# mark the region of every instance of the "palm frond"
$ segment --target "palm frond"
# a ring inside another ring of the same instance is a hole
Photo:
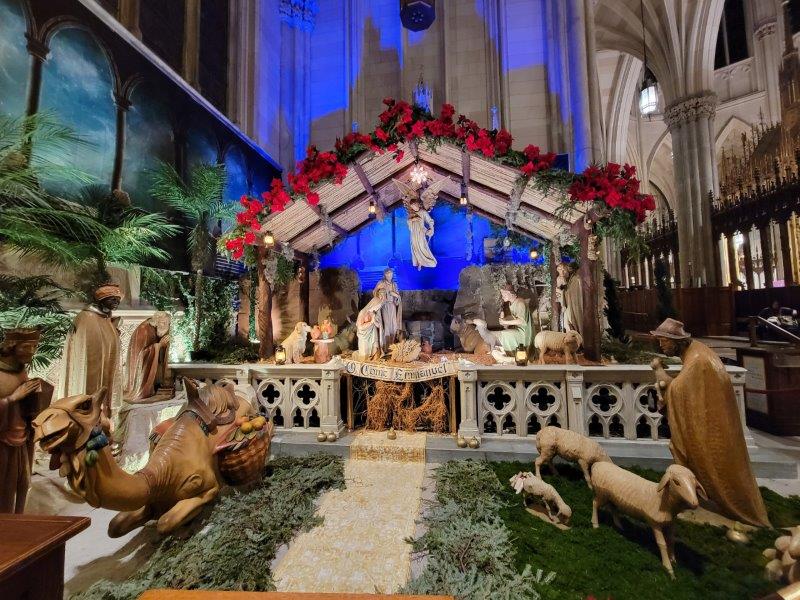
[[[137,263],[150,259],[165,261],[170,256],[162,249],[155,246],[156,242],[165,237],[170,237],[179,231],[179,226],[168,222],[163,215],[156,213],[138,213],[131,211],[124,216],[120,225],[111,229],[108,234],[100,240],[100,250],[106,261],[126,264]]]

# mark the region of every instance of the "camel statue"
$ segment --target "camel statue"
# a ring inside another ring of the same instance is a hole
[[[196,516],[204,506],[215,499],[221,487],[214,452],[216,448],[235,425],[235,418],[252,412],[251,404],[234,394],[234,385],[209,384],[199,389],[195,382],[185,378],[188,401],[152,450],[147,464],[137,473],[127,473],[118,466],[111,454],[109,443],[101,427],[101,402],[105,392],[104,387],[91,395],[75,395],[58,400],[38,415],[33,423],[35,437],[42,449],[51,454],[51,468],[58,468],[61,475],[66,477],[72,489],[92,506],[121,511],[109,522],[108,535],[112,538],[122,536],[152,519],[157,519],[157,531],[161,534],[170,533]]]

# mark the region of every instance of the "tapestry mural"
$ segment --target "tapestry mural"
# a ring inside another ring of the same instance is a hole
[[[116,110],[112,93],[114,86],[112,74],[107,57],[90,33],[82,29],[70,27],[57,31],[50,42],[51,52],[44,64],[40,105],[40,110],[50,112],[56,116],[59,122],[70,127],[86,141],[58,152],[58,156],[49,157],[56,163],[86,172],[98,184],[110,183],[115,150]],[[73,195],[80,190],[64,185],[61,181],[47,179],[43,183],[48,190],[59,195]]]
[[[111,187],[117,147],[117,108],[113,91],[120,88],[128,95],[122,101],[126,105],[119,186],[130,195],[132,204],[148,211],[163,211],[164,207],[150,193],[151,173],[160,161],[171,163],[181,170],[203,163],[224,162],[228,176],[224,199],[236,202],[244,193],[257,194],[267,189],[272,178],[279,175],[278,168],[216,115],[196,103],[183,89],[147,63],[128,45],[106,37],[91,24],[70,13],[47,39],[49,52],[43,64],[38,109],[76,132],[83,142],[68,145],[46,158],[62,165],[80,170],[91,178],[91,182],[102,187]],[[25,116],[31,70],[31,57],[26,47],[27,16],[21,0],[0,0],[0,118]],[[42,184],[52,193],[74,200],[80,200],[82,184],[69,185],[54,179],[42,178]],[[31,26],[37,32],[45,21]]]
[[[0,0],[0,116],[19,117],[24,115],[28,80],[28,57],[24,44],[18,44],[16,40],[24,40],[26,25],[23,10],[18,0]]]

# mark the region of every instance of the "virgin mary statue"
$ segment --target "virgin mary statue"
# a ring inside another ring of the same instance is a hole
[[[383,326],[381,314],[381,308],[384,302],[384,292],[381,290],[376,290],[376,294],[359,313],[356,322],[358,345],[358,353],[361,360],[369,360],[379,358],[381,354],[380,341],[383,336]]]

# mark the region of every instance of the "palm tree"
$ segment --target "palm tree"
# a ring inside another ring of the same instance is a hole
[[[64,340],[72,325],[72,316],[61,308],[60,300],[72,293],[45,276],[20,277],[2,274],[0,278],[0,330],[22,327],[39,329],[41,336],[31,366],[35,370],[44,370],[61,355]]]
[[[192,270],[196,273],[194,305],[195,315],[193,348],[199,351],[200,325],[202,321],[202,296],[204,268],[215,254],[215,241],[209,230],[211,224],[234,217],[234,207],[224,203],[223,198],[226,176],[224,165],[200,164],[192,167],[186,180],[181,177],[172,165],[163,162],[152,174],[151,194],[187,219],[190,225],[188,227],[187,246]]]

